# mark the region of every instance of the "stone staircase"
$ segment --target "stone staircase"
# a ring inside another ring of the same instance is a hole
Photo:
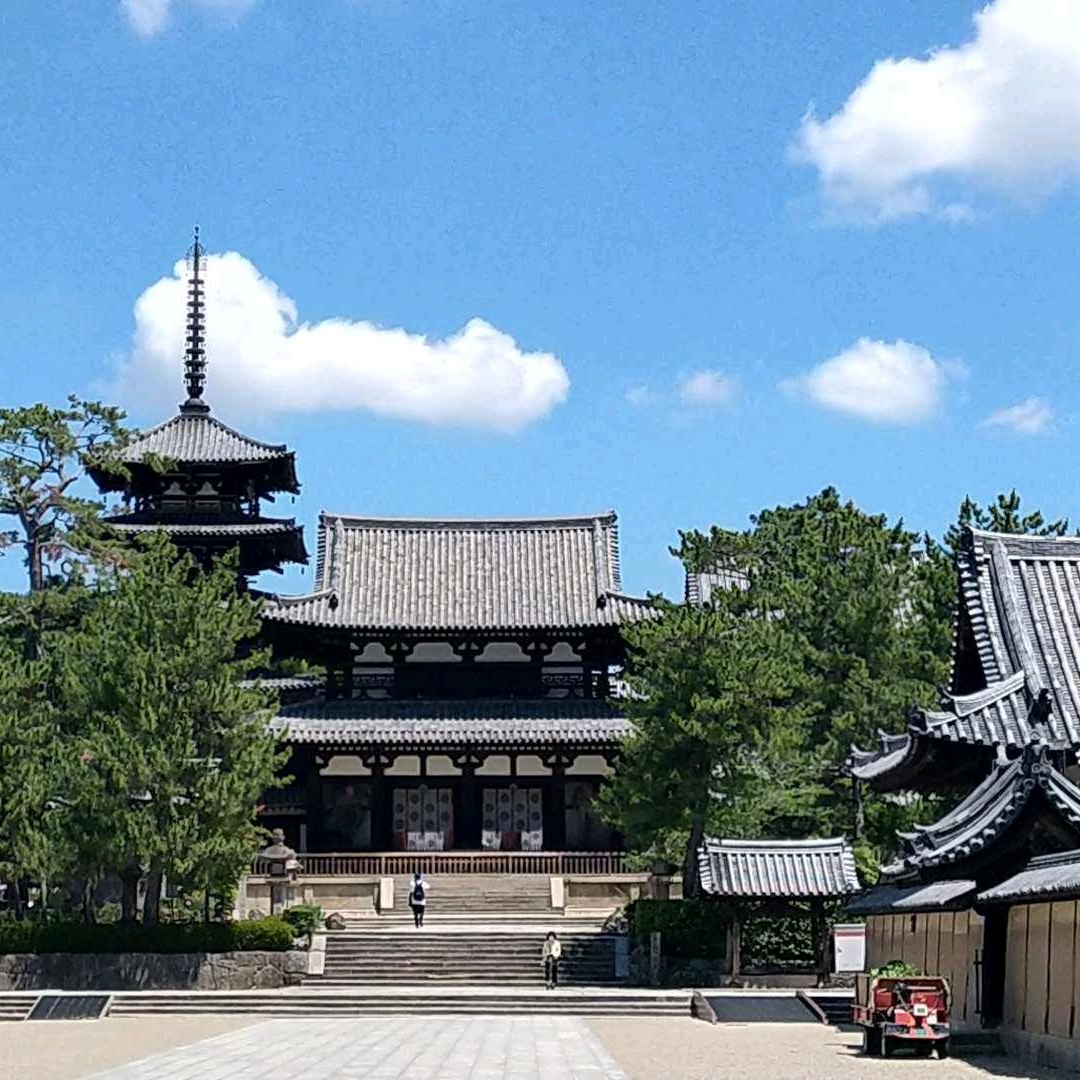
[[[188,1014],[284,1016],[325,1018],[382,1015],[522,1015],[557,1014],[579,1016],[690,1016],[690,995],[675,991],[566,990],[546,991],[495,990],[477,991],[414,988],[406,991],[356,993],[324,991],[217,992],[213,991],[138,993],[114,993],[109,1017]]]
[[[488,918],[521,914],[552,914],[549,876],[540,874],[499,875],[491,874],[433,874],[426,879],[430,887],[428,897],[427,916],[482,914]],[[394,914],[412,918],[409,903],[412,876],[394,877]]]
[[[26,1020],[37,999],[37,995],[4,993],[0,992],[0,1022],[7,1021],[17,1021]]]
[[[327,987],[355,987],[391,984],[418,986],[434,985],[543,987],[541,955],[545,932],[492,927],[482,930],[451,930],[427,924],[420,931],[410,927],[395,931],[343,931],[327,933],[324,974],[308,976],[304,985]],[[616,984],[615,958],[616,936],[589,930],[559,932],[563,952],[559,982],[566,986],[602,986]]]

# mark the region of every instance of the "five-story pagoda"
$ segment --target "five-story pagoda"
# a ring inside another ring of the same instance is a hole
[[[129,444],[121,457],[130,474],[125,478],[98,471],[92,474],[101,492],[122,492],[128,509],[105,520],[131,536],[149,530],[164,529],[178,549],[192,553],[202,566],[235,547],[240,551],[240,573],[245,580],[267,570],[280,571],[284,563],[307,563],[302,527],[293,520],[263,517],[260,504],[280,493],[298,493],[294,454],[285,446],[265,443],[241,434],[215,418],[203,398],[206,376],[204,253],[197,230],[189,255],[189,274],[184,362],[187,397],[175,416],[141,434]]]

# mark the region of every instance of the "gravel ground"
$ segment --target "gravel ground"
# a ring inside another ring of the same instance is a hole
[[[1079,1074],[1058,1070],[1038,1069],[1012,1059],[998,1057],[979,1059],[918,1060],[905,1056],[891,1059],[865,1058],[860,1052],[861,1034],[814,1024],[783,1024],[767,1023],[710,1025],[703,1022],[662,1019],[603,1019],[591,1019],[589,1023],[630,1080],[845,1080],[849,1078],[924,1080],[954,1080],[996,1077],[1002,1080],[1066,1080]]]
[[[122,1018],[88,1021],[0,1022],[0,1080],[73,1080],[153,1054],[258,1023],[258,1018],[238,1016],[187,1016],[179,1015],[148,1018]]]

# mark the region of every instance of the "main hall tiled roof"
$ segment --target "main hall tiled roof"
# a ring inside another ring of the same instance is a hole
[[[702,888],[712,895],[737,897],[785,897],[789,898],[838,897],[856,892],[860,889],[852,846],[842,838],[794,841],[777,841],[707,840],[698,853]]]
[[[631,732],[631,725],[609,701],[580,699],[466,700],[378,700],[353,698],[329,703],[321,702],[284,707],[272,725],[285,741],[333,746],[391,746],[431,749],[482,747],[490,749],[522,745],[541,747],[576,745],[607,746],[618,742]]]
[[[1022,747],[1031,740],[1038,726],[1055,743],[1080,749],[1080,538],[1027,536],[967,530],[958,561],[961,614],[966,620],[987,686],[970,694],[944,693],[938,710],[915,709],[905,737],[883,735],[881,746],[871,751],[853,750],[848,767],[860,779],[874,780],[904,761],[919,740],[943,740],[964,745]]]
[[[570,629],[608,627],[657,615],[649,600],[623,595],[619,569],[617,520],[614,512],[576,517],[521,519],[411,519],[355,517],[324,512],[319,519],[317,591],[302,597],[279,597],[267,604],[264,617],[278,622],[343,628],[417,631]]]

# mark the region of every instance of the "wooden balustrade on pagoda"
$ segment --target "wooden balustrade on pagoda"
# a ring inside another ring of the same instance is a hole
[[[424,852],[325,853],[298,853],[301,876],[333,876],[386,877],[410,875],[418,870],[425,875],[452,874],[533,874],[555,876],[582,875],[611,875],[627,873],[625,852],[580,852],[428,851]],[[262,875],[269,873],[265,859],[257,857],[252,862],[251,874]]]

